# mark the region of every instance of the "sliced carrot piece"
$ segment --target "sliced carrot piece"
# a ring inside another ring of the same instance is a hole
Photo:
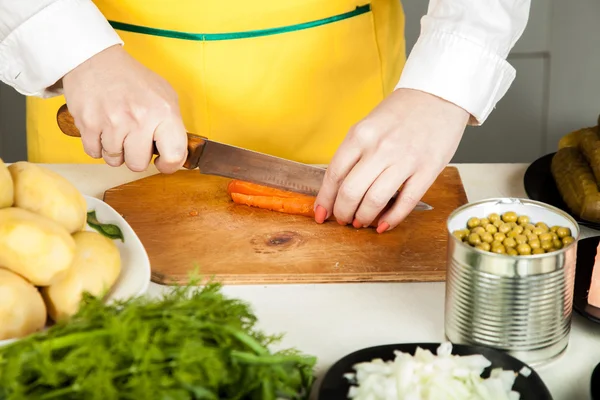
[[[314,217],[314,199],[309,197],[305,198],[290,198],[271,196],[250,195],[241,193],[231,193],[232,200],[237,204],[242,204],[259,208],[290,214]]]
[[[315,197],[277,189],[239,180],[232,180],[228,185],[227,191],[234,203],[265,209],[278,212],[296,215],[301,215],[313,218],[315,217],[314,208]],[[378,217],[373,222],[371,226],[376,227],[380,217],[388,208],[387,206]],[[335,218],[330,216],[330,220]]]
[[[228,194],[237,193],[261,196],[270,196],[288,198],[309,198],[314,200],[314,197],[301,194],[289,191],[286,191],[239,180],[232,180],[228,186]]]

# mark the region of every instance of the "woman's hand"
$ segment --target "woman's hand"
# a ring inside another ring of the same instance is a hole
[[[91,58],[74,69],[63,77],[62,82],[68,107],[75,120],[75,124],[80,131],[85,152],[93,158],[103,158],[107,164],[117,167],[124,163],[133,171],[144,171],[151,161],[154,141],[160,155],[155,162],[158,169],[164,173],[176,172],[183,164],[187,154],[187,137],[179,109],[177,95],[168,82],[135,60],[118,44],[109,48]]]
[[[342,224],[351,223],[357,228],[369,226],[373,222],[378,223],[377,231],[381,233],[397,226],[414,208],[445,166],[449,163],[458,146],[470,115],[463,109],[438,97],[417,90],[398,89],[375,108],[367,117],[352,128],[334,156],[326,172],[323,184],[315,202],[316,222],[321,223],[332,215]],[[401,191],[394,203],[378,220],[374,221],[401,186]]]

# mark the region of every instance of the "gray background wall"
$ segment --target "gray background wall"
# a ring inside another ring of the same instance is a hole
[[[26,150],[25,127],[25,98],[10,87],[0,83],[0,158],[7,162],[13,162],[26,159],[27,155]]]
[[[600,109],[600,26],[597,19],[600,14],[600,2],[592,0],[563,1],[557,0],[532,0],[532,8],[527,29],[509,56],[509,60],[517,71],[517,77],[513,85],[484,125],[480,127],[469,127],[452,162],[531,162],[541,155],[554,151],[561,136],[580,127],[595,125]],[[26,159],[24,108],[24,98],[8,87],[0,84],[0,156],[9,162]],[[420,17],[426,13],[428,1],[424,0],[403,0],[407,23],[406,29],[407,49],[411,49],[418,36],[420,28]]]

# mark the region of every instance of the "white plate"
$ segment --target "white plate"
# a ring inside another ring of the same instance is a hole
[[[107,297],[107,302],[144,295],[147,290],[149,285],[151,272],[149,259],[146,251],[138,237],[128,223],[111,206],[100,200],[89,196],[85,196],[88,211],[96,211],[96,216],[98,221],[104,224],[113,224],[118,226],[123,233],[124,241],[118,239],[114,241],[120,252],[122,263],[121,273]],[[9,339],[7,340],[0,340],[0,346],[13,342],[16,339]],[[86,226],[86,231],[96,231],[90,227]]]
[[[122,266],[120,275],[118,279],[107,297],[108,302],[119,299],[125,299],[130,297],[143,295],[147,290],[149,285],[151,275],[150,262],[146,251],[140,240],[128,223],[110,206],[104,202],[94,197],[85,196],[87,203],[88,212],[95,211],[97,219],[100,223],[117,225],[123,233],[124,241],[118,240],[114,241],[120,251]],[[95,231],[87,225],[87,231]]]

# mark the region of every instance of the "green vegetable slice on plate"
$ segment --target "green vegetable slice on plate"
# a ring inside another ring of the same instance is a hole
[[[87,212],[87,224],[92,228],[97,231],[101,234],[113,240],[118,239],[124,242],[124,238],[123,234],[121,230],[117,225],[111,224],[105,224],[98,221],[95,210]]]

